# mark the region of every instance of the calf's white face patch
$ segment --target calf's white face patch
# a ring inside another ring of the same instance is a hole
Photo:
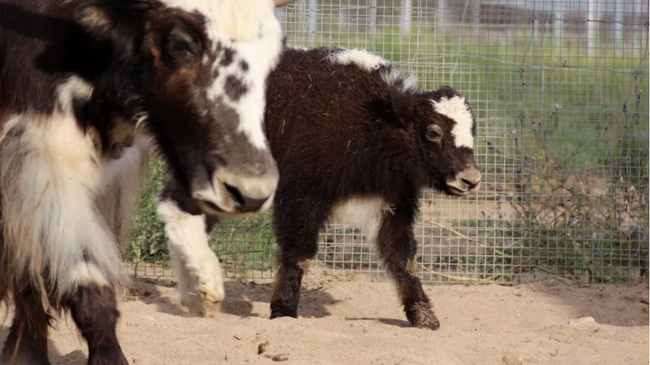
[[[457,147],[465,147],[471,149],[473,149],[474,138],[472,133],[473,121],[472,115],[466,104],[465,97],[462,97],[455,96],[451,98],[444,97],[437,101],[431,100],[435,111],[453,120],[455,124],[451,132],[454,138],[456,148]]]

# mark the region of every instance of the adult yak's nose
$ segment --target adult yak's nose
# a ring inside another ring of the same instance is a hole
[[[207,213],[219,216],[234,216],[261,213],[267,210],[272,203],[279,179],[279,175],[276,163],[269,152],[268,156],[260,157],[255,162],[248,164],[235,164],[219,166],[207,173],[211,176],[207,184],[200,184],[193,189],[192,195]]]
[[[262,198],[252,198],[241,192],[241,190],[237,187],[226,184],[226,188],[234,202],[236,203],[238,211],[243,213],[256,212],[260,210],[266,201],[267,202],[271,196],[267,196]]]

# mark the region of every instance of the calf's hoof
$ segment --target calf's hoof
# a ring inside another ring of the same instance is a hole
[[[440,325],[439,321],[433,312],[430,303],[424,302],[417,302],[406,307],[405,310],[408,321],[410,322],[412,326],[420,328],[425,328],[433,330],[439,329]]]
[[[292,309],[284,306],[278,305],[273,305],[272,303],[271,308],[271,312],[270,319],[273,319],[282,317],[286,317],[297,318],[297,309]]]

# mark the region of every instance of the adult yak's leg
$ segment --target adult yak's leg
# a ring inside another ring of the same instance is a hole
[[[97,154],[92,138],[81,129],[72,113],[56,113],[52,116],[34,115],[22,115],[15,118],[8,136],[0,145],[0,155],[3,165],[0,171],[0,195],[2,199],[3,237],[7,256],[5,260],[12,272],[25,272],[27,278],[14,287],[24,288],[29,284],[35,287],[45,286],[51,307],[69,309],[84,338],[88,341],[91,365],[107,364],[118,365],[127,364],[115,337],[115,326],[118,316],[114,289],[127,282],[117,241],[104,216],[97,212],[97,198],[111,177],[120,176],[121,167],[111,171]],[[41,300],[28,306],[43,305]]]
[[[94,284],[79,286],[74,293],[64,298],[63,305],[68,308],[75,323],[87,343],[89,352],[89,365],[129,365],[122,351],[116,335],[116,326],[119,315],[116,304],[115,290],[111,287]]]
[[[415,259],[417,248],[417,242],[414,237],[413,228],[417,212],[417,197],[412,197],[402,200],[384,215],[377,237],[377,243],[382,260],[389,274],[396,283],[398,290],[408,321],[415,327],[428,328],[434,330],[440,327],[439,321],[434,314],[429,298],[425,293],[416,272],[417,265]]]
[[[14,294],[15,313],[10,332],[5,342],[4,347],[0,356],[0,364],[31,365],[49,365],[48,356],[48,347],[47,343],[48,329],[50,318],[46,313],[42,305],[40,293],[30,285],[21,291]]]
[[[209,233],[216,223],[218,219],[204,216],[194,202],[173,188],[173,184],[168,184],[162,193],[159,199],[157,211],[164,223],[166,233],[169,239],[168,244],[172,267],[178,282],[177,287],[182,305],[186,307],[193,313],[203,316],[210,312],[214,306],[225,298],[225,293],[221,269],[219,260],[209,247]]]
[[[121,158],[109,160],[104,167],[101,182],[104,185],[101,192],[96,198],[97,211],[101,214],[108,227],[117,239],[121,252],[130,239],[132,224],[140,196],[140,188],[145,178],[150,156],[151,140],[147,137],[139,135],[133,138],[133,145],[122,149]]]
[[[97,225],[99,229],[91,230],[96,236],[83,244],[85,252],[98,252],[94,258],[85,257],[62,276],[75,283],[62,297],[62,304],[69,312],[89,347],[89,365],[128,364],[116,336],[116,327],[119,316],[115,288],[121,284],[115,274],[99,268],[105,267],[113,268],[120,262],[113,262],[120,259],[118,250],[112,251],[111,255],[99,254],[99,245],[112,245],[116,248],[121,248],[128,238],[138,195],[137,191],[143,178],[149,155],[149,139],[136,137],[134,145],[125,149],[119,159],[111,160],[104,166],[100,180],[104,186],[100,193],[93,197],[98,212],[91,213],[95,217],[88,223]]]
[[[324,222],[327,208],[315,202],[292,199],[283,199],[284,196],[291,196],[291,192],[278,191],[274,202],[273,221],[279,249],[278,259],[279,267],[276,277],[276,281],[271,301],[271,319],[285,316],[297,318],[297,309],[299,304],[300,286],[304,271],[302,266],[305,261],[311,259],[316,255],[318,247],[318,233]]]

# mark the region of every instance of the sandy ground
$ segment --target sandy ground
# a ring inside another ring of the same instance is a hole
[[[226,283],[227,300],[212,318],[192,318],[176,304],[174,290],[163,281],[138,281],[120,304],[122,317],[118,331],[124,351],[132,364],[178,365],[183,364],[271,364],[275,362],[290,364],[566,364],[648,364],[648,285],[575,287],[530,285],[512,287],[494,286],[425,286],[443,326],[436,332],[409,327],[401,310],[392,285],[357,276],[351,280],[315,280],[303,293],[299,319],[268,320],[270,283]],[[84,364],[86,351],[70,319],[59,321],[50,345],[52,364]],[[6,323],[0,330],[0,339],[4,340],[8,331]]]

